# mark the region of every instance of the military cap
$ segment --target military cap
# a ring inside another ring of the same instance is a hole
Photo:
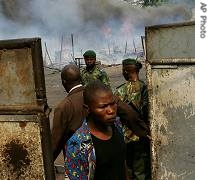
[[[92,50],[88,50],[82,55],[85,57],[97,58],[96,57],[96,53]]]
[[[124,59],[122,62],[123,65],[136,65],[140,70],[142,68],[142,64],[135,59],[129,58],[128,59]]]

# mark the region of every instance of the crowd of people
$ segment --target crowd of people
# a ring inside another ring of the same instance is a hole
[[[111,88],[109,77],[105,71],[96,65],[96,53],[92,50],[88,50],[83,54],[86,66],[82,71],[75,65],[66,65],[61,72],[61,78],[62,84],[68,94],[57,106],[54,111],[53,123],[51,132],[52,136],[52,144],[54,161],[62,151],[63,152],[65,167],[65,174],[72,180],[82,179],[107,180],[151,180],[150,153],[149,129],[148,114],[148,101],[147,86],[139,77],[139,72],[142,67],[141,63],[134,59],[124,59],[122,62],[122,74],[125,79],[125,83],[116,88],[114,92]]]

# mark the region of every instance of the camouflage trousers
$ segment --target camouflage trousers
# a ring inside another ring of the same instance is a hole
[[[149,140],[145,139],[140,139],[139,141],[131,142],[127,143],[127,155],[126,160],[128,169],[128,173],[131,180],[151,180],[151,166],[150,149],[150,145]]]

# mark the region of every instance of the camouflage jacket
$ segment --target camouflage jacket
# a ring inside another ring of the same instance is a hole
[[[81,74],[83,83],[85,86],[90,82],[94,80],[98,79],[102,82],[110,87],[110,83],[109,78],[107,74],[104,70],[99,68],[100,67],[95,66],[95,68],[93,70],[89,71],[85,68],[81,71]]]
[[[149,124],[148,121],[148,93],[147,88],[144,82],[140,80],[135,82],[130,82],[128,81],[125,83],[117,87],[117,88],[114,94],[118,96],[122,101],[127,103],[132,106],[134,110],[136,110],[139,114],[141,119],[144,120],[147,125]],[[138,137],[134,135],[134,133],[126,127],[124,127],[124,132],[125,140],[126,142],[135,141],[139,139]]]

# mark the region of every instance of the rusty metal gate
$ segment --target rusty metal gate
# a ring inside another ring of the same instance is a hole
[[[8,179],[13,180],[34,179],[39,180],[46,179],[53,180],[54,178],[53,164],[50,133],[49,118],[49,110],[46,97],[44,73],[41,46],[41,38],[29,38],[26,39],[1,40],[0,43],[0,179],[3,180]]]
[[[185,23],[151,26],[145,28],[146,42],[146,60],[147,78],[149,93],[149,99],[150,111],[149,115],[152,140],[151,144],[152,162],[152,180],[191,180],[195,178],[195,96],[194,88],[195,84],[195,32],[195,22],[187,22]]]

